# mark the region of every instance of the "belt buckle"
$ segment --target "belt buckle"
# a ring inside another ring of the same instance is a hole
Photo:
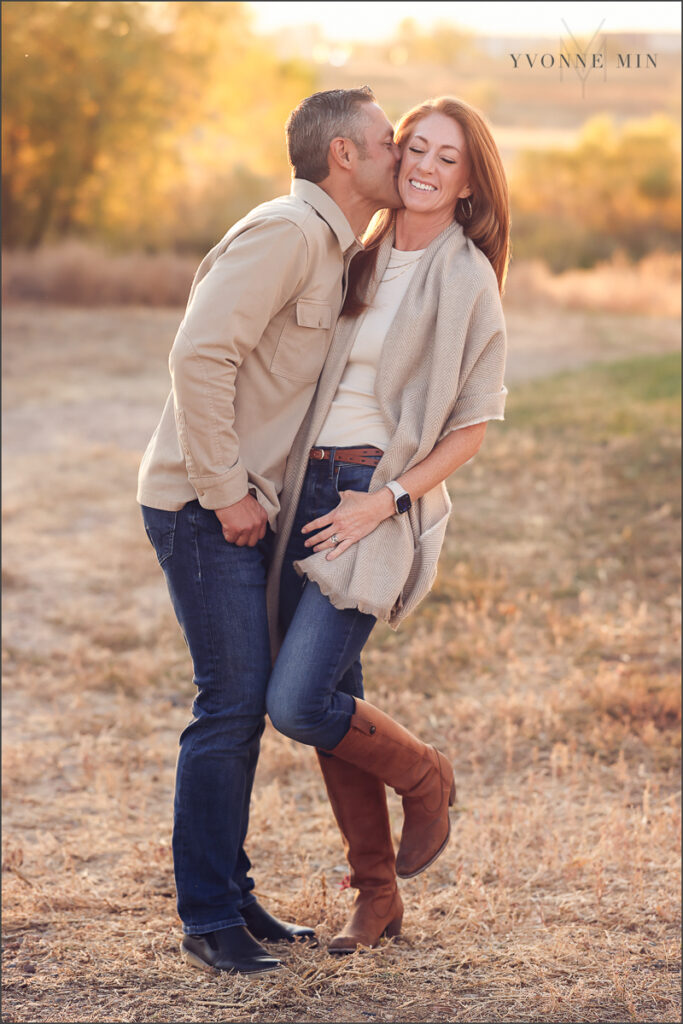
[[[324,459],[324,451],[320,448],[315,447],[311,449],[309,456],[310,459],[320,461]]]

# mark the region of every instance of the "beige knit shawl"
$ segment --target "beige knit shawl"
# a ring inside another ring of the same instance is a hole
[[[422,256],[384,341],[374,391],[389,428],[390,442],[373,475],[368,491],[375,492],[425,458],[444,435],[457,428],[492,419],[503,419],[506,389],[503,383],[506,344],[504,319],[495,274],[488,259],[465,235],[460,224],[454,223],[432,241]],[[336,608],[357,607],[396,628],[432,588],[452,502],[443,482],[415,502],[409,512],[383,520],[375,530],[331,562],[322,551],[294,564],[298,573],[314,580]],[[311,408],[300,429],[287,462],[275,549],[268,584],[268,607],[274,653],[280,645],[277,611],[282,563],[307,467],[309,449],[313,446],[333,400],[362,318],[340,317]],[[393,238],[386,238],[379,249],[377,266],[365,300],[371,303],[390,256]]]

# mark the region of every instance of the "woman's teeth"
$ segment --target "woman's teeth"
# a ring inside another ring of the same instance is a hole
[[[427,184],[411,179],[410,178],[409,182],[411,186],[419,190],[426,191],[435,191],[436,187],[432,185]]]

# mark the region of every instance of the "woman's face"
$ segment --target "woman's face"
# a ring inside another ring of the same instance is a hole
[[[457,200],[472,193],[469,184],[470,167],[465,136],[458,122],[438,111],[427,115],[415,124],[409,136],[404,143],[398,178],[399,194],[406,209],[418,213],[440,214],[452,220]]]

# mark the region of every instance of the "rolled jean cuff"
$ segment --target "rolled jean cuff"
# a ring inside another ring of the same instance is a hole
[[[246,923],[243,917],[238,914],[238,916],[214,922],[195,924],[183,923],[183,934],[190,935],[200,935],[219,930],[225,928],[237,926],[242,926],[246,927]]]

